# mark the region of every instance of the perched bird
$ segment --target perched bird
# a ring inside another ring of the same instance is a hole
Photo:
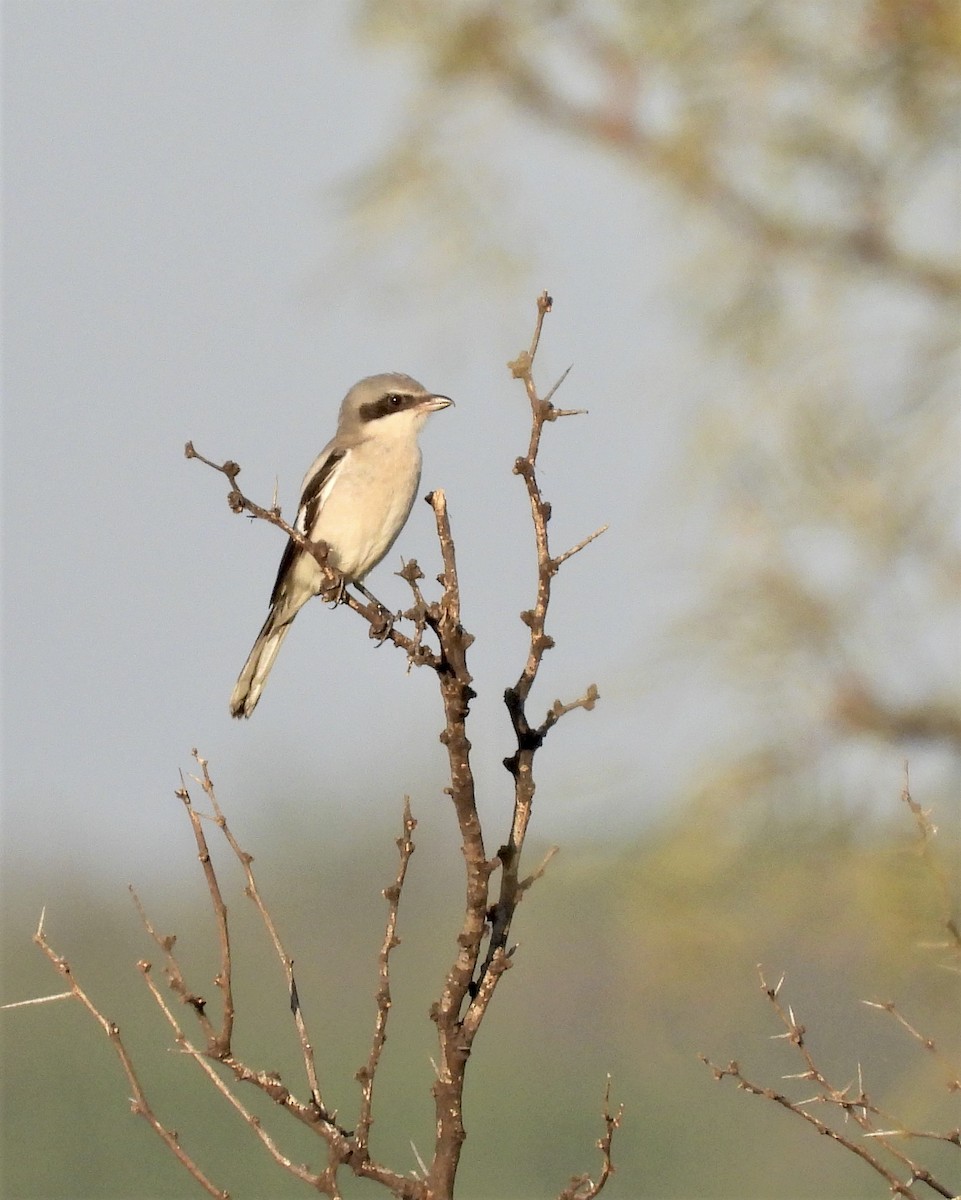
[[[405,374],[386,373],[364,378],[352,387],[341,404],[336,434],[321,452],[305,476],[294,527],[312,542],[324,542],[329,548],[327,563],[342,575],[344,583],[358,583],[385,557],[408,519],[420,480],[422,460],[417,438],[427,416],[454,403],[449,397],[432,393]],[[270,599],[270,610],[230,698],[231,715],[250,718],[282,643],[298,610],[314,595],[331,593],[331,584],[315,558],[289,538]]]

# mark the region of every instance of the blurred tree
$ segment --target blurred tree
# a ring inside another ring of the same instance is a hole
[[[509,259],[495,189],[476,186],[496,168],[497,147],[463,137],[464,122],[496,98],[548,129],[610,153],[676,198],[678,279],[704,330],[705,363],[735,364],[742,387],[716,395],[697,421],[689,476],[699,487],[693,502],[714,514],[702,603],[679,624],[685,652],[713,662],[744,704],[746,736],[727,762],[715,761],[696,785],[699,796],[730,792],[731,771],[757,796],[805,777],[804,794],[844,791],[845,765],[878,739],[955,766],[961,749],[957,588],[961,574],[958,469],[961,200],[958,147],[961,130],[961,12],[955,0],[817,0],[801,5],[771,0],[528,0],[522,4],[460,0],[365,0],[357,5],[364,34],[413,45],[423,64],[422,86],[392,152],[365,177],[359,214],[370,221],[415,219],[441,258],[469,252],[473,230],[479,261],[491,262],[491,241]]]

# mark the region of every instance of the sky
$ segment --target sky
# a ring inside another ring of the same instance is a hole
[[[28,877],[33,863],[120,882],[191,871],[190,853],[169,853],[187,834],[174,792],[200,749],[232,821],[252,837],[282,820],[334,844],[391,812],[391,831],[408,792],[420,821],[450,827],[436,682],[390,647],[375,650],[356,616],[315,603],[299,614],[252,721],[231,721],[226,700],[264,617],[284,538],[229,512],[224,478],[182,455],[188,439],[209,459],[239,461],[246,493],[293,516],[302,474],[332,434],[341,397],[360,376],[402,370],[457,402],[425,428],[422,493],[444,487],[454,531],[477,696],[471,732],[481,808],[496,841],[505,836],[512,793],[501,760],[514,748],[502,694],[523,666],[527,633],[516,615],[534,599],[532,536],[524,489],[510,467],[527,446],[528,402],[505,366],[530,340],[538,292],[554,295],[534,373],[543,392],[572,366],[557,403],[590,412],[547,428],[539,467],[557,553],[607,522],[611,529],[560,572],[548,627],[556,640],[533,698],[534,714],[598,684],[599,707],[567,716],[541,753],[533,835],[549,842],[631,836],[666,809],[709,753],[749,741],[759,714],[735,709],[724,689],[669,654],[667,634],[703,586],[711,524],[698,497],[691,452],[707,402],[741,385],[730,356],[706,352],[688,284],[696,256],[673,196],[604,155],[524,122],[494,97],[480,102],[460,132],[497,151],[500,178],[477,177],[470,202],[524,252],[510,273],[486,270],[475,256],[425,252],[424,232],[400,223],[379,235],[351,220],[363,172],[395,148],[420,84],[411,50],[358,38],[352,4],[10,0],[3,8],[3,846],[6,862]],[[441,567],[429,507],[418,503],[397,545],[367,583],[394,610],[407,605],[400,558],[417,557],[429,581]],[[877,793],[897,802],[900,751],[875,759]]]
[[[423,490],[446,488],[458,551],[466,626],[475,634],[475,756],[483,807],[507,814],[510,729],[500,696],[522,666],[526,634],[516,615],[534,596],[532,541],[523,488],[510,467],[526,446],[528,405],[505,365],[530,340],[538,291],[554,295],[535,375],[544,391],[573,364],[558,403],[591,411],[547,429],[541,467],[557,552],[608,521],[612,529],[561,572],[551,622],[558,645],[547,660],[533,711],[598,684],[603,701],[592,714],[572,713],[541,758],[542,838],[607,836],[611,824],[633,827],[669,796],[690,727],[705,719],[679,703],[658,738],[638,749],[635,723],[666,708],[640,667],[693,574],[667,481],[682,459],[682,429],[704,392],[668,282],[664,200],[640,193],[601,155],[591,165],[597,193],[584,191],[582,152],[545,135],[533,147],[509,115],[492,105],[489,136],[501,138],[514,175],[508,212],[529,237],[530,257],[507,283],[469,274],[457,263],[440,283],[416,270],[416,242],[396,256],[350,232],[351,181],[396,137],[416,80],[401,50],[359,44],[347,3],[13,3],[4,5],[3,628],[3,839],[7,860],[27,870],[34,860],[122,879],[181,869],[157,851],[183,822],[172,794],[200,748],[234,821],[269,822],[280,808],[311,795],[309,820],[334,839],[409,793],[436,820],[444,774],[436,684],[389,647],[374,651],[356,617],[315,604],[300,615],[252,721],[231,721],[226,699],[265,614],[283,535],[229,513],[224,479],[182,455],[188,438],[206,457],[239,461],[248,495],[292,515],[302,474],[333,431],[339,399],[359,376],[400,369],[457,401],[425,430]],[[405,585],[390,572],[413,555],[431,578],[440,567],[429,508],[419,503],[398,544],[367,582],[393,609],[406,605]],[[636,228],[643,253],[626,260],[611,229]]]

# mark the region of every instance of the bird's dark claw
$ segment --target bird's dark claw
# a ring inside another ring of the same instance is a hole
[[[325,603],[330,603],[333,607],[344,601],[347,583],[343,576],[338,575],[337,583],[326,583],[322,589],[320,594]]]
[[[369,635],[379,646],[389,639],[398,616],[378,605],[377,620],[372,620]]]

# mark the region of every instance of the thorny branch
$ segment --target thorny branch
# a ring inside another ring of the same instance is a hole
[[[392,1003],[390,980],[390,954],[400,943],[397,933],[399,905],[409,863],[415,848],[412,836],[417,823],[412,816],[409,798],[405,797],[402,835],[397,840],[399,859],[398,871],[394,883],[382,892],[388,904],[388,914],[384,937],[379,956],[379,973],[376,997],[377,1009],[374,1031],[367,1061],[355,1076],[361,1085],[362,1097],[360,1113],[353,1140],[359,1154],[366,1156],[373,1115],[373,1093],[376,1072],[386,1039],[389,1014]]]
[[[508,365],[514,377],[523,382],[531,406],[532,426],[527,454],[517,459],[513,471],[524,479],[534,529],[538,572],[534,606],[520,615],[529,632],[529,647],[526,660],[516,683],[506,690],[504,697],[517,742],[516,749],[503,763],[514,779],[514,811],[509,837],[497,852],[502,865],[500,894],[491,912],[492,933],[482,975],[493,966],[498,956],[510,954],[507,945],[513,916],[524,892],[519,880],[520,857],[531,814],[535,789],[533,759],[548,733],[562,716],[578,707],[591,711],[600,695],[595,684],[590,684],[582,697],[566,704],[557,699],[540,724],[532,728],[526,705],[545,654],[555,643],[545,629],[553,579],[562,565],[606,530],[605,525],[560,555],[552,556],[548,532],[552,506],[542,496],[537,475],[537,460],[544,424],[566,416],[582,415],[583,410],[556,409],[551,400],[568,375],[566,371],[545,398],[539,397],[532,373],[544,319],[551,308],[552,300],[545,291],[538,299],[538,315],[531,346]]]
[[[148,1101],[141,1085],[131,1057],[122,1039],[118,1025],[106,1017],[93,1003],[74,976],[69,962],[51,947],[44,929],[44,914],[42,913],[38,927],[33,939],[57,971],[65,978],[71,990],[67,993],[61,994],[61,998],[73,998],[79,1001],[103,1030],[118,1057],[131,1092],[131,1111],[145,1120],[181,1164],[209,1195],[224,1200],[230,1200],[229,1193],[215,1185],[181,1146],[178,1134],[164,1126],[154,1112]]]
[[[413,640],[394,627],[386,608],[363,588],[364,595],[371,601],[366,605],[344,587],[341,577],[327,562],[328,548],[323,542],[312,542],[283,518],[279,507],[265,508],[245,496],[236,483],[241,467],[231,459],[219,464],[197,452],[189,440],[185,446],[185,458],[197,460],[226,476],[230,484],[227,502],[234,513],[246,512],[253,518],[265,521],[281,529],[297,546],[313,555],[323,571],[330,586],[330,595],[336,595],[334,603],[342,604],[368,621],[371,637],[379,642],[390,641],[407,653],[409,664],[430,666],[437,671],[440,663],[435,653],[422,644],[418,635]],[[415,590],[415,605],[412,611],[403,615],[415,620],[423,629],[423,613]],[[397,573],[407,580],[406,570]]]
[[[961,1144],[961,1135],[956,1130],[946,1135],[909,1135],[903,1129],[878,1127],[879,1119],[886,1126],[897,1123],[871,1100],[864,1088],[859,1066],[857,1092],[852,1092],[852,1082],[841,1088],[831,1084],[815,1060],[806,1040],[806,1027],[797,1021],[793,1008],[782,1003],[780,997],[784,976],[774,986],[769,985],[759,965],[760,985],[785,1031],[775,1037],[787,1041],[795,1047],[803,1062],[803,1070],[783,1078],[808,1082],[814,1085],[814,1094],[807,1099],[795,1100],[778,1090],[752,1082],[742,1073],[739,1063],[732,1061],[722,1068],[703,1055],[699,1056],[718,1081],[730,1076],[735,1080],[739,1089],[774,1102],[799,1117],[861,1159],[886,1180],[892,1194],[919,1200],[920,1196],[914,1185],[921,1183],[947,1200],[956,1195],[955,1191],[945,1186],[926,1168],[916,1162],[890,1141],[894,1137],[915,1136],[934,1137],[956,1144]],[[835,1108],[861,1128],[865,1139],[873,1139],[869,1147],[807,1110],[813,1104],[824,1104]],[[884,1162],[875,1151],[876,1146],[882,1147],[894,1160],[894,1168]],[[908,1175],[903,1179],[895,1172],[898,1166]]]
[[[559,1195],[557,1200],[591,1200],[599,1194],[614,1171],[611,1155],[611,1149],[614,1131],[619,1128],[623,1113],[623,1104],[612,1112],[610,1106],[610,1089],[611,1079],[608,1075],[604,1096],[602,1114],[606,1131],[596,1144],[602,1155],[602,1165],[596,1181],[586,1174],[572,1178],[569,1184]]]
[[[465,724],[473,691],[465,654],[473,638],[462,630],[455,558],[443,492],[427,497],[434,509],[445,569],[439,580],[444,588],[440,604],[428,606],[427,621],[439,639],[441,663],[438,673],[447,721],[441,739],[448,751],[451,779],[450,793],[460,826],[467,877],[465,916],[458,939],[459,950],[432,1015],[438,1027],[440,1055],[434,1089],[437,1132],[434,1157],[427,1174],[428,1194],[439,1199],[451,1196],[465,1130],[462,1115],[464,1073],[473,1042],[501,976],[512,965],[508,940],[512,917],[521,898],[547,864],[521,883],[518,872],[534,795],[533,758],[548,731],[564,713],[579,707],[592,709],[599,693],[593,684],[581,699],[565,705],[558,700],[536,730],[529,723],[525,707],[545,652],[554,643],[545,630],[552,581],[561,564],[599,535],[601,529],[556,559],[551,556],[547,528],[551,507],[541,494],[535,470],[544,424],[576,411],[555,409],[551,399],[559,384],[544,398],[539,397],[531,373],[545,318],[553,303],[545,291],[538,299],[536,324],[531,344],[509,368],[524,383],[531,406],[532,424],[527,455],[517,459],[513,470],[524,478],[534,526],[538,569],[535,605],[520,617],[530,630],[530,649],[517,683],[504,694],[519,746],[505,764],[515,778],[515,803],[509,838],[494,860],[487,859],[478,815]],[[490,875],[499,864],[501,871],[500,893],[495,905],[488,907]],[[489,922],[487,954],[480,964],[481,945]]]
[[[285,975],[291,1009],[301,1046],[304,1065],[313,1104],[319,1113],[326,1113],[317,1077],[312,1044],[309,1037],[300,1004],[293,968],[293,961],[284,948],[272,917],[260,894],[252,868],[253,857],[240,847],[230,829],[218,803],[206,760],[194,749],[193,754],[201,772],[201,777],[194,777],[201,785],[213,809],[215,822],[241,866],[246,880],[245,893],[256,906]],[[186,808],[201,850],[202,861],[209,863],[209,855],[203,833],[201,816],[193,806],[186,789],[182,788],[178,793]],[[215,892],[211,888],[211,898],[216,913],[219,909]]]
[[[147,931],[165,954],[165,972],[171,990],[194,1011],[208,1042],[204,1049],[197,1048],[186,1036],[152,979],[150,962],[138,964],[148,987],[172,1028],[177,1045],[202,1068],[210,1081],[250,1126],[271,1158],[292,1174],[334,1200],[341,1196],[335,1174],[346,1163],[355,1174],[378,1181],[398,1196],[413,1200],[420,1195],[415,1182],[370,1159],[365,1140],[338,1125],[336,1113],[327,1111],[322,1098],[313,1051],[300,1002],[291,957],[285,949],[267,905],[262,897],[252,867],[253,857],[238,844],[220,808],[206,760],[194,750],[201,775],[192,777],[200,784],[213,810],[212,816],[197,811],[185,786],[176,792],[187,812],[196,838],[217,926],[225,930],[227,916],[203,827],[203,820],[213,820],[239,863],[245,878],[245,893],[257,909],[283,971],[310,1092],[309,1102],[298,1100],[275,1071],[254,1070],[237,1057],[229,1038],[210,1037],[212,1026],[206,1014],[206,1001],[188,990],[174,951],[176,937],[157,934],[135,893],[134,898]],[[316,1172],[288,1158],[212,1067],[211,1061],[218,1062],[231,1071],[236,1081],[253,1085],[327,1142],[327,1166]],[[229,941],[221,975],[231,976]],[[396,921],[396,901],[392,910]],[[380,1046],[373,1058],[379,1058]]]

